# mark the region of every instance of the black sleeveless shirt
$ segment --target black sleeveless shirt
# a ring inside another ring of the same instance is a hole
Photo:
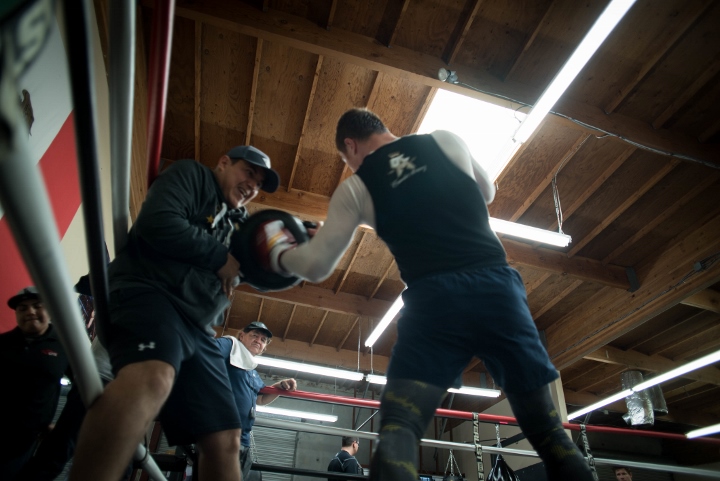
[[[440,273],[471,270],[484,267],[507,265],[506,254],[498,238],[490,228],[488,211],[480,189],[476,182],[448,158],[431,135],[412,135],[403,137],[382,147],[366,157],[356,173],[366,186],[373,200],[378,235],[382,238],[395,258],[403,279],[408,285],[413,281],[426,276]]]

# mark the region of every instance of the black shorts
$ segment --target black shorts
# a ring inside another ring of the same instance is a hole
[[[175,381],[171,394],[160,412],[160,420],[169,443],[173,445],[194,443],[203,435],[226,430],[239,429],[241,425],[226,371],[225,363],[212,337],[195,325],[183,319],[165,295],[151,288],[132,288],[114,292],[110,296],[110,322],[103,326],[101,340],[109,353],[115,374],[126,365],[143,361],[156,360],[166,362],[175,368]]]

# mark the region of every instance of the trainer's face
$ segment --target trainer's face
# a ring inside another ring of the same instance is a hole
[[[615,471],[615,473],[617,481],[632,481],[632,476],[624,469],[619,469]]]
[[[264,332],[259,330],[252,330],[248,332],[241,331],[238,335],[238,338],[243,345],[247,348],[250,353],[254,356],[262,354],[265,350],[270,340]]]
[[[354,173],[355,173],[362,163],[364,156],[364,152],[361,152],[357,141],[347,138],[349,139],[345,139],[345,151],[340,151],[339,153],[342,159]]]
[[[50,318],[48,313],[39,299],[27,299],[20,302],[17,306],[15,311],[16,317],[16,321],[18,326],[25,336],[33,337],[43,335],[48,329],[50,322]]]
[[[249,203],[258,193],[265,178],[263,169],[248,162],[240,158],[234,162],[226,155],[221,157],[214,172],[219,185],[229,206],[233,208],[238,208]]]

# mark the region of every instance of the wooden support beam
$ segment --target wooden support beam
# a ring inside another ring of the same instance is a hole
[[[391,302],[378,299],[369,299],[365,297],[341,292],[336,294],[331,290],[309,285],[301,289],[296,287],[285,291],[273,292],[259,292],[249,286],[242,284],[235,289],[238,292],[256,297],[262,297],[313,308],[322,309],[343,314],[358,315],[377,319],[382,318],[391,306]]]
[[[336,348],[337,351],[339,352],[345,343],[349,336],[355,328],[360,320],[360,316],[357,316],[354,321],[352,325],[348,330],[345,335]]]
[[[687,305],[710,311],[717,313],[720,313],[720,292],[711,289],[707,289],[694,294],[682,300],[681,303]]]
[[[552,274],[551,272],[544,273],[533,281],[526,284],[526,292],[528,296],[543,283],[549,278],[550,278]]]
[[[356,248],[354,252],[347,267],[338,281],[334,291],[336,295],[341,289],[351,270],[359,252],[361,248],[365,235],[365,231],[359,231],[359,240]]]
[[[407,10],[410,0],[386,0],[383,16],[377,31],[376,38],[380,44],[390,48],[394,43],[403,18]]]
[[[305,136],[314,101],[319,80],[320,73],[321,72],[324,56],[319,54],[316,66],[315,73],[308,100],[300,136],[298,143],[291,173],[287,186],[287,192],[291,192],[293,182],[300,159],[301,150]],[[327,213],[327,207],[324,212]]]
[[[458,85],[445,83],[437,79],[438,68],[447,66],[442,59],[395,45],[390,49],[370,41],[363,35],[333,29],[329,31],[305,19],[274,10],[264,14],[242,2],[226,3],[219,0],[205,0],[191,5],[177,6],[176,11],[177,16],[197,20],[246,35],[259,37],[321,55],[329,55],[374,70],[380,71],[425,85],[442,88],[483,100],[505,105],[507,101]],[[690,155],[713,164],[720,164],[720,146],[700,143],[689,135],[678,132],[653,129],[649,123],[616,113],[606,114],[601,108],[564,96],[554,107],[553,111],[591,126],[657,149]],[[480,69],[458,65],[456,71],[462,82],[495,95],[513,99],[519,103],[533,105],[541,95],[541,89],[509,80],[503,81]],[[143,5],[153,7],[153,0],[142,0]]]
[[[442,58],[448,66],[453,64],[478,13],[483,0],[470,0],[466,2],[463,12],[461,13],[460,20],[456,25],[451,35],[443,53]]]
[[[368,299],[372,299],[375,295],[380,287],[387,277],[391,269],[395,264],[395,259],[393,258],[381,277],[378,280],[375,286],[375,287],[371,293],[368,297]]]
[[[428,91],[417,117],[411,128],[410,133],[416,133],[424,120],[428,110],[434,99],[438,89],[432,86]]]
[[[294,317],[297,308],[297,304],[294,304],[291,312],[286,326],[284,332],[282,336],[282,341],[285,342],[288,333]]]
[[[577,280],[573,282],[559,294],[552,299],[535,312],[532,313],[533,319],[536,320],[569,295],[581,285],[585,282],[581,280]]]
[[[720,58],[718,58],[699,75],[695,79],[692,84],[679,95],[675,97],[668,107],[660,114],[656,118],[652,123],[652,126],[657,129],[662,128],[664,124],[695,96],[703,87],[705,87],[720,70]]]
[[[677,346],[686,342],[695,340],[697,341],[696,346],[702,343],[708,333],[716,329],[718,325],[717,321],[712,323],[702,328],[695,329],[692,333],[685,335],[680,338],[677,337],[653,350],[647,353],[651,356],[659,355]],[[713,320],[718,321],[718,317],[713,313],[705,311],[706,316],[708,314],[716,319]],[[712,345],[720,344],[716,340],[712,340]],[[689,357],[685,354],[683,354],[681,359],[686,359]]]
[[[338,0],[332,0],[328,15],[328,16],[325,27],[328,30],[330,30],[332,26],[337,7],[337,4]]]
[[[256,321],[260,322],[262,311],[264,306],[265,298],[261,298],[261,299],[257,315]]]
[[[249,97],[248,116],[245,140],[245,145],[251,145],[251,138],[253,125],[255,106],[257,95],[258,82],[263,46],[263,41],[262,37],[257,39],[253,74]]]
[[[201,103],[202,87],[201,83],[202,73],[202,33],[203,29],[201,21],[195,20],[195,40],[194,63],[194,137],[194,147],[195,159],[200,161],[201,139]]]
[[[548,6],[542,18],[526,41],[522,50],[516,57],[512,65],[508,71],[503,77],[504,80],[507,80],[521,63],[526,53],[533,44],[543,26],[547,24],[549,16],[550,16],[556,4],[557,3],[553,0]]]
[[[309,344],[309,347],[312,347],[322,327],[328,316],[330,311],[325,311],[325,312]]]
[[[699,313],[675,322],[667,326],[663,329],[657,329],[653,330],[652,334],[641,337],[634,342],[626,346],[624,350],[629,351],[634,350],[638,347],[653,340],[665,336],[670,331],[683,325],[696,322],[703,313]]]
[[[636,351],[624,351],[608,345],[598,350],[588,354],[583,358],[604,363],[621,365],[629,369],[636,369],[661,373],[669,371],[680,366],[685,363],[680,362],[676,362],[664,357],[657,355],[649,356]],[[686,373],[681,377],[715,385],[720,385],[720,370],[713,366],[710,366]]]

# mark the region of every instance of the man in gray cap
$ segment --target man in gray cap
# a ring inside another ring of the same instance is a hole
[[[2,433],[0,440],[0,479],[12,479],[33,453],[39,435],[48,429],[56,410],[61,390],[60,380],[69,370],[69,364],[63,348],[51,323],[49,314],[45,308],[35,287],[26,287],[8,300],[7,305],[15,311],[17,327],[0,335],[0,376],[2,380],[4,393],[0,398]]]
[[[263,322],[255,321],[245,327],[236,338],[232,336],[225,336],[215,340],[225,361],[236,404],[242,425],[240,461],[243,479],[248,479],[252,461],[250,454],[250,432],[253,426],[255,418],[256,404],[265,405],[275,400],[279,396],[267,394],[258,394],[265,385],[255,369],[258,363],[254,358],[264,353],[272,338],[272,333]],[[272,387],[293,392],[297,387],[296,381],[291,378],[275,382]]]
[[[78,480],[117,481],[149,426],[158,415],[170,445],[196,444],[200,455],[199,470],[201,479],[223,481],[240,479],[240,470],[238,461],[240,424],[223,360],[209,331],[229,304],[228,297],[239,280],[240,264],[228,250],[230,233],[247,218],[246,206],[260,191],[274,192],[279,184],[279,175],[272,169],[268,156],[254,147],[238,145],[220,157],[214,169],[189,159],[173,162],[153,183],[128,236],[127,244],[109,266],[110,319],[98,319],[98,335],[109,353],[116,377],[87,412],[79,437],[71,477]]]

